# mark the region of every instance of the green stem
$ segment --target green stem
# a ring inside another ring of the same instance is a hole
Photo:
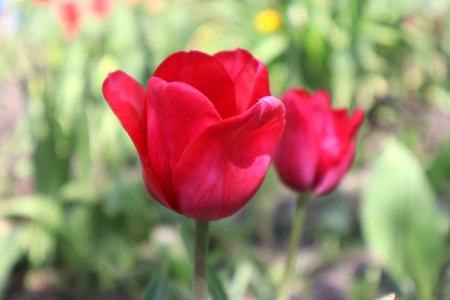
[[[197,219],[195,229],[195,237],[194,260],[194,269],[193,286],[193,290],[194,300],[207,300],[208,298],[207,268],[208,240],[209,228],[209,221],[198,221]]]
[[[290,237],[288,249],[285,264],[284,274],[279,293],[278,300],[285,300],[289,299],[290,289],[290,284],[292,272],[292,269],[295,263],[295,255],[297,251],[301,238],[302,230],[306,208],[308,202],[309,196],[306,194],[300,194],[297,200],[296,206],[296,210],[293,227],[292,226]]]

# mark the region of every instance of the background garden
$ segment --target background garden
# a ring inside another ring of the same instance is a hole
[[[321,0],[286,1],[278,0],[102,0],[0,0],[0,298],[13,299],[190,299],[194,222],[163,207],[149,197],[143,184],[139,160],[134,146],[103,98],[101,86],[108,73],[118,69],[125,71],[144,85],[160,62],[174,51],[195,49],[210,53],[240,47],[248,50],[268,66],[272,94],[278,97],[292,85],[310,90],[325,89],[331,92],[334,107],[362,108],[367,115],[358,139],[357,155],[352,169],[333,193],[313,200],[308,205],[303,238],[298,254],[293,292],[294,299],[374,299],[394,291],[397,299],[411,300],[450,299],[450,248],[449,231],[450,209],[450,3],[445,0]],[[282,277],[284,257],[295,204],[295,193],[284,187],[271,166],[260,191],[239,214],[211,224],[210,258],[210,291],[213,299],[274,299]]]

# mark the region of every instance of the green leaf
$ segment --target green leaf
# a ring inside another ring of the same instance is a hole
[[[41,195],[29,195],[31,196],[26,196],[0,201],[0,217],[14,217],[31,219],[41,224],[47,228],[57,232],[63,229],[64,225],[64,216],[61,205],[55,199]]]
[[[390,139],[385,144],[382,152],[376,160],[372,169],[372,177],[363,199],[362,206],[362,224],[364,237],[369,247],[385,266],[392,277],[400,283],[409,277],[414,281],[419,299],[432,299],[435,291],[444,257],[444,238],[447,230],[446,225],[439,213],[435,197],[431,188],[418,161],[410,151],[395,139]]]
[[[437,154],[429,166],[427,170],[427,174],[431,184],[436,191],[445,195],[450,195],[450,161],[449,157],[450,149],[450,139],[442,144]]]
[[[24,254],[24,250],[22,245],[23,235],[22,230],[18,229],[11,232],[7,235],[1,238],[0,239],[0,298],[1,300],[6,286],[10,273],[17,262],[21,259]]]
[[[36,136],[33,157],[35,186],[37,191],[46,194],[55,194],[59,189],[69,178],[71,157],[74,151],[74,147],[76,140],[74,128],[65,129],[59,121],[57,117],[58,114],[55,108],[55,98],[53,94],[53,90],[49,89],[43,97],[44,103],[42,108],[44,112],[39,118],[31,123]]]
[[[194,254],[194,247],[195,241],[194,232],[193,234],[194,229],[190,226],[187,226],[189,225],[185,223],[178,227],[181,235],[183,244],[189,257],[192,258]]]
[[[351,106],[351,102],[356,82],[355,78],[356,74],[356,69],[355,62],[350,51],[342,50],[340,51],[335,51],[331,56],[331,71],[333,75],[332,78],[333,100],[333,105],[336,107],[345,107],[349,108]]]
[[[224,288],[220,280],[218,275],[215,271],[213,267],[210,265],[208,265],[208,284],[210,293],[213,300],[228,300],[228,297]]]
[[[281,34],[274,34],[261,40],[261,42],[256,46],[252,52],[254,56],[258,58],[267,64],[269,64],[279,56],[286,51],[289,45],[289,41],[285,35]]]
[[[164,263],[156,277],[149,283],[145,291],[141,297],[138,299],[143,300],[162,300],[166,299],[166,293],[168,281],[168,276],[167,265],[168,264]]]

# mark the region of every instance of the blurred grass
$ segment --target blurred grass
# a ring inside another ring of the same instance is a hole
[[[102,97],[101,85],[108,72],[118,69],[124,70],[144,85],[159,63],[171,53],[180,50],[198,49],[210,53],[238,47],[247,49],[268,65],[273,95],[279,96],[290,86],[331,90],[335,107],[363,107],[368,117],[360,138],[355,166],[336,193],[311,203],[294,289],[299,296],[328,300],[326,290],[345,299],[369,299],[394,291],[399,299],[414,299],[416,287],[407,274],[398,280],[384,271],[392,267],[367,256],[368,248],[363,241],[360,227],[359,198],[372,171],[367,167],[387,135],[396,135],[425,166],[430,184],[436,191],[439,208],[448,221],[450,174],[448,147],[450,136],[450,45],[450,10],[448,1],[329,0],[279,1],[234,0],[184,1],[143,0],[134,5],[115,0],[112,12],[104,20],[83,14],[81,30],[71,41],[64,38],[55,17],[53,4],[39,5],[27,0],[2,0],[0,4],[0,291],[6,291],[6,299],[24,291],[28,294],[57,291],[68,297],[96,298],[97,292],[111,291],[135,299],[153,282],[166,280],[157,270],[167,265],[168,278],[167,299],[190,299],[191,267],[188,247],[192,243],[193,223],[150,200],[142,183],[139,162],[133,145]],[[291,220],[292,193],[284,189],[270,170],[262,189],[243,211],[231,218],[212,224],[210,263],[230,299],[273,299],[282,274],[283,254]],[[434,295],[435,299],[450,298],[444,262]],[[261,32],[261,22],[270,28]],[[269,8],[274,14],[262,15]]]

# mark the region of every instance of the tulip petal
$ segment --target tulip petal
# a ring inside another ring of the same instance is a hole
[[[146,136],[145,119],[145,91],[137,81],[122,71],[115,71],[117,72],[110,73],[104,82],[102,87],[103,95],[114,113],[118,118],[122,125],[129,135],[134,143],[141,158],[145,156]]]
[[[168,83],[157,77],[151,77],[148,83],[147,90],[148,99],[147,108],[147,122],[148,138],[147,152],[148,150],[147,166],[153,173],[158,180],[164,191],[165,199],[173,210],[179,211],[179,205],[173,190],[172,183],[172,174],[182,154],[189,142],[208,126],[222,120],[211,102],[200,92],[194,88],[182,82],[172,82]]]
[[[162,199],[163,192],[161,187],[157,181],[151,169],[147,168],[147,149],[146,151],[147,138],[145,106],[145,92],[141,85],[131,77],[122,71],[117,71],[109,74],[102,87],[104,96],[113,111],[131,138],[140,156],[143,167],[143,176],[146,187],[152,197],[156,199]],[[169,207],[168,203],[159,201],[165,206]]]
[[[318,182],[313,191],[317,194],[324,194],[334,189],[351,166],[354,158],[355,152],[356,136],[357,130],[364,120],[364,112],[358,108],[350,119],[347,109],[341,109],[333,111],[332,119],[333,127],[335,131],[333,139],[338,141],[335,146],[337,148],[333,150],[337,154],[333,156],[329,153],[322,156],[329,159],[325,162],[321,162],[329,165],[323,167],[324,171],[320,178],[320,182]]]
[[[166,199],[165,193],[164,191],[157,180],[153,174],[153,173],[146,160],[141,160],[142,164],[142,172],[143,180],[147,190],[152,197],[154,199],[164,206],[170,209],[172,209],[172,205]]]
[[[314,102],[310,101],[311,96],[306,91],[298,89],[291,89],[281,98],[286,108],[286,121],[287,125],[277,150],[274,157],[274,164],[280,176],[284,183],[295,190],[302,191],[307,191],[311,190],[316,179],[316,170],[319,163],[319,137],[317,131],[318,124],[322,119],[320,109],[307,109],[317,104]],[[290,152],[293,155],[285,155]]]
[[[182,213],[188,217],[199,220],[214,220],[230,216],[244,206],[256,192],[262,182],[265,175],[273,153],[284,129],[284,106],[278,99],[269,96],[263,98],[250,109],[243,114],[214,124],[207,128],[189,144],[182,156],[174,172],[174,187],[180,198],[180,205]]]
[[[333,168],[342,161],[342,157],[345,155],[346,147],[349,142],[348,133],[348,120],[349,120],[346,109],[337,110],[333,110],[331,104],[331,99],[329,93],[326,91],[318,90],[311,97],[311,105],[308,110],[311,116],[309,120],[311,126],[316,126],[316,134],[318,138],[318,154],[319,160],[316,169],[314,187],[317,187],[323,180],[329,170]]]
[[[195,88],[205,95],[212,103],[222,118],[227,118],[236,115],[235,92],[233,82],[222,64],[211,56],[198,51],[193,51],[187,52],[181,51],[173,54],[164,60],[155,71],[154,76],[158,77],[168,82],[181,81]]]
[[[345,150],[342,157],[340,157],[338,161],[336,166],[332,167],[329,166],[325,172],[320,179],[320,183],[319,181],[314,188],[314,194],[319,195],[324,194],[329,192],[335,188],[341,180],[344,175],[350,167],[353,161],[355,153],[355,141],[351,141]]]
[[[267,67],[263,63],[252,56],[248,51],[241,49],[237,49],[232,51],[223,51],[216,54],[214,56],[226,69],[234,83],[235,89],[237,114],[241,114],[263,97],[271,95],[269,85],[269,80]]]
[[[340,130],[339,134],[344,134],[346,138],[352,137],[356,132],[360,126],[364,119],[364,112],[360,109],[356,109],[353,114],[351,118],[349,117],[347,109],[342,109],[333,111],[333,123],[335,128]],[[341,132],[343,130],[345,132]]]
[[[314,92],[304,104],[306,106],[303,111],[307,112],[308,117],[310,126],[314,127],[318,135],[326,134],[333,128],[329,126],[332,113],[331,98],[328,92],[324,90],[319,90]]]

